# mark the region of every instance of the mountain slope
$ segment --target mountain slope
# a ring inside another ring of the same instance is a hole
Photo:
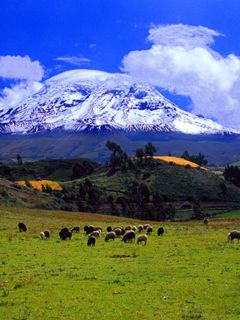
[[[0,133],[29,133],[46,131],[61,130],[77,132],[81,131],[104,130],[144,131],[153,132],[171,132],[200,135],[201,134],[216,134],[235,133],[234,130],[228,129],[211,120],[196,116],[180,109],[168,100],[154,88],[147,84],[137,82],[132,78],[123,74],[111,74],[99,71],[89,70],[75,70],[66,72],[47,80],[41,90],[18,105],[0,113]]]

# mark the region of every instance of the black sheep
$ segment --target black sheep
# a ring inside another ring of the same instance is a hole
[[[26,232],[27,230],[27,228],[25,224],[24,223],[20,223],[18,224],[19,232]]]
[[[157,235],[159,236],[164,234],[164,228],[163,227],[159,227],[157,231]]]
[[[87,242],[87,246],[95,246],[96,240],[96,238],[94,237],[89,237]]]
[[[112,231],[112,227],[110,226],[108,226],[106,230],[108,231],[106,232],[111,232]]]
[[[61,240],[71,239],[72,235],[72,233],[67,229],[69,228],[63,228],[59,233],[59,238],[60,236]]]

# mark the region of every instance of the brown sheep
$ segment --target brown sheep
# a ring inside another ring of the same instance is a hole
[[[228,241],[231,241],[235,239],[238,239],[239,242],[240,238],[240,231],[234,230],[230,232],[227,237]]]
[[[204,218],[203,222],[205,226],[207,226],[209,221],[208,220],[207,218]]]
[[[137,227],[135,226],[133,226],[132,229],[135,233],[137,231]]]
[[[110,239],[114,240],[116,237],[116,233],[114,231],[110,231],[112,232],[107,233],[105,237],[105,242],[109,241]]]
[[[138,231],[140,234],[143,230],[143,225],[139,225],[138,227]]]
[[[147,235],[142,235],[138,236],[137,240],[137,244],[139,244],[143,242],[144,242],[144,245],[148,244],[147,243],[148,238]]]
[[[128,225],[129,226],[126,226],[124,230],[126,231],[124,232],[132,230],[132,226]]]
[[[119,226],[115,227],[114,227],[113,231],[117,230],[115,229],[120,229],[121,230],[121,234],[122,236],[125,232],[125,229]]]
[[[78,233],[80,232],[80,227],[78,226],[76,226],[71,229],[72,234],[73,232]]]
[[[146,230],[146,234],[149,235],[152,233],[153,229],[153,228],[149,225]]]
[[[120,237],[122,234],[122,230],[119,228],[115,228],[117,229],[114,229],[115,234],[116,232],[116,237]]]
[[[143,227],[144,231],[145,230],[151,225],[149,224],[144,224]]]

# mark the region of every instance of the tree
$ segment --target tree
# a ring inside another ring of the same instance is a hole
[[[17,163],[20,167],[23,163],[22,159],[20,155],[20,154],[17,154]]]
[[[143,158],[145,155],[145,153],[143,149],[142,148],[138,148],[136,151],[136,157],[141,163],[143,159]]]
[[[85,175],[86,171],[85,173],[85,168],[79,163],[75,163],[72,168],[72,172],[71,179],[72,180],[78,179]]]
[[[186,160],[190,161],[190,155],[186,149],[181,156],[181,158],[185,159]]]
[[[128,159],[128,155],[123,151],[119,145],[112,141],[107,140],[106,146],[112,153],[110,156],[110,160],[109,164],[110,168],[110,174],[114,174],[117,170],[124,169],[126,169],[126,164]]]
[[[205,156],[204,154],[200,153],[199,153],[196,155],[190,155],[186,149],[181,156],[181,158],[182,158],[189,161],[196,163],[201,166],[203,166],[207,165],[208,161]]]
[[[240,171],[239,167],[235,166],[228,165],[225,169],[223,175],[226,181],[228,181],[232,183],[238,187],[240,187]]]
[[[204,217],[204,215],[202,211],[201,206],[199,201],[195,201],[194,205],[193,206],[193,218],[196,219],[203,219]]]
[[[152,158],[154,154],[154,152],[155,154],[157,150],[154,145],[150,142],[148,142],[145,147],[145,156],[148,156]]]

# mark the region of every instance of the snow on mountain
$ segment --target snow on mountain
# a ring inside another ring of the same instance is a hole
[[[154,88],[148,84],[144,83],[140,83],[127,75],[121,74],[112,74],[100,71],[82,70],[74,70],[65,72],[47,80],[39,91],[24,101],[19,105],[11,107],[5,112],[0,115],[0,133],[29,133],[43,131],[50,131],[58,129],[72,131],[97,130],[114,130],[168,132],[172,132],[190,134],[214,134],[235,133],[234,130],[228,129],[213,121],[184,111],[180,109],[161,94]]]

